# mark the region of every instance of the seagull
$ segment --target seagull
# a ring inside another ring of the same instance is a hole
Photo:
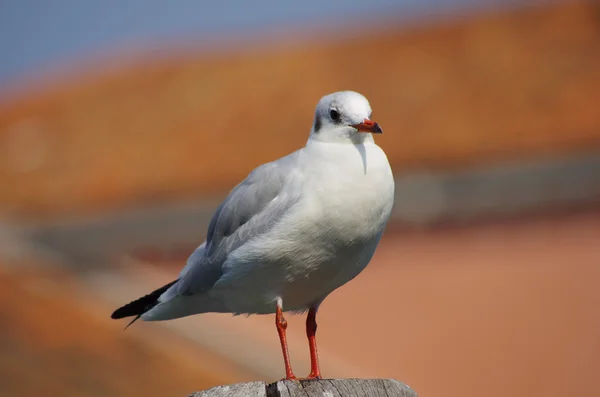
[[[380,126],[371,119],[371,107],[365,96],[353,91],[341,91],[322,97],[318,103],[308,141],[304,147],[282,158],[259,166],[232,190],[215,212],[208,227],[206,239],[191,255],[176,280],[114,311],[111,317],[117,319],[136,316],[128,326],[140,318],[146,321],[168,320],[201,313],[274,314],[285,366],[285,379],[297,379],[292,370],[286,339],[287,322],[282,312],[302,313],[307,311],[306,330],[310,351],[311,371],[306,379],[321,379],[316,342],[316,316],[319,306],[328,295],[357,276],[369,263],[379,243],[393,207],[395,187],[392,171],[384,151],[375,144],[373,135],[382,133]]]

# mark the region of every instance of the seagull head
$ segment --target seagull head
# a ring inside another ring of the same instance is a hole
[[[367,99],[362,95],[353,91],[342,91],[327,95],[321,98],[316,108],[314,122],[309,139],[327,142],[350,143],[361,143],[367,140],[373,140],[371,133],[382,133],[382,130],[377,123],[371,120],[371,108]]]

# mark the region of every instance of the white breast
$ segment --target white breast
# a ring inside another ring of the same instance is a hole
[[[296,235],[291,241],[303,241],[302,245],[294,244],[295,253],[305,251],[299,256],[305,259],[294,265],[293,273],[297,275],[297,279],[310,279],[311,285],[299,290],[320,292],[327,294],[356,276],[369,263],[392,211],[394,192],[394,182],[391,170],[384,152],[373,143],[357,148],[352,145],[332,145],[335,147],[317,148],[323,153],[311,153],[309,158],[313,161],[306,171],[312,173],[306,177],[304,190],[306,195],[294,221],[296,225]]]
[[[312,192],[307,205],[313,205],[315,216],[323,218],[333,227],[345,230],[345,234],[370,235],[379,233],[389,218],[393,204],[394,192],[394,182],[392,172],[385,153],[374,143],[359,145],[318,143],[309,147],[311,163],[307,168],[306,184],[305,191]]]
[[[247,244],[227,261],[236,261],[231,270],[230,284],[225,292],[215,290],[211,292],[233,312],[263,313],[272,312],[274,299],[281,297],[287,310],[301,310],[319,302],[334,290],[360,273],[369,262],[376,248],[392,209],[394,193],[394,182],[389,164],[383,151],[372,142],[358,148],[350,144],[331,144],[319,142],[307,146],[298,166],[302,171],[302,182],[297,186],[302,192],[300,200],[291,212],[266,235]]]

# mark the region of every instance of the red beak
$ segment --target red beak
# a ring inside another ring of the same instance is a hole
[[[372,121],[368,119],[366,119],[361,123],[352,126],[355,128],[360,132],[367,133],[381,133],[383,132],[378,123]]]

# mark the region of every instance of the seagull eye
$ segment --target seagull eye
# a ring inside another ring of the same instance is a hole
[[[339,112],[334,109],[331,109],[329,113],[330,118],[334,121],[336,121],[336,122],[340,120],[340,116]]]

